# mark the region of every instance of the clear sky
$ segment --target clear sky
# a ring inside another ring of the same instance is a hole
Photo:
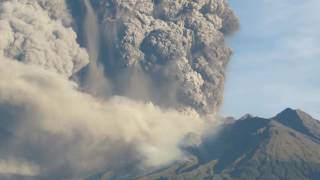
[[[228,0],[240,19],[241,25],[240,31],[232,37],[228,39],[230,45],[233,49],[234,53],[228,70],[226,86],[225,101],[222,109],[222,113],[227,116],[233,116],[238,117],[248,113],[265,117],[271,117],[287,107],[298,108],[303,110],[319,119],[320,117],[320,6],[320,0]]]

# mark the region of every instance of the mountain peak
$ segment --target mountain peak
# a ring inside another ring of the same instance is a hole
[[[241,180],[248,179],[305,179],[316,180],[320,179],[320,121],[318,121],[302,111],[288,108],[271,119],[266,119],[253,116],[249,114],[245,115],[237,121],[226,125],[217,132],[214,136],[206,137],[199,146],[191,148],[190,152],[191,156],[188,161],[175,163],[161,170],[149,174],[140,180],[155,179],[237,179]]]
[[[320,122],[311,117],[310,115],[298,109],[296,110],[289,108],[288,108],[276,115],[273,119],[282,124],[286,126],[296,130],[315,139],[320,139],[320,134],[318,130],[320,129]]]
[[[304,112],[298,109],[286,108],[286,109],[276,115],[273,119],[284,121],[290,121],[294,119],[294,120],[303,121],[307,118],[305,117],[311,117],[311,116]]]
[[[248,113],[244,115],[238,120],[242,120],[251,119],[253,118],[256,117],[251,114]]]
[[[294,119],[297,120],[304,121],[308,119],[313,119],[310,115],[303,111],[299,109],[286,108],[286,109],[276,115],[273,119],[282,120],[280,119],[284,120],[288,120],[286,121]]]
[[[291,115],[291,116],[294,115],[298,115],[297,111],[298,113],[299,110],[294,109],[290,108],[286,108],[286,109],[282,111],[278,114],[277,113],[276,117],[281,117]]]

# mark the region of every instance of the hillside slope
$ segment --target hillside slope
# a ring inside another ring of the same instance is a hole
[[[320,122],[309,115],[299,110],[286,109],[273,118],[267,119],[257,117],[247,116],[230,124],[225,125],[217,135],[207,138],[200,147],[188,150],[193,154],[189,161],[179,162],[161,170],[139,178],[140,179],[157,179],[161,180],[168,179],[211,179],[218,180],[222,179],[226,180],[230,179],[251,180],[257,179],[262,180],[300,180],[307,179],[316,180],[320,179]]]

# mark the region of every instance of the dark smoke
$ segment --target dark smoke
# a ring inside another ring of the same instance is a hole
[[[206,0],[196,1],[185,0],[179,1],[171,0],[143,1],[139,0],[127,1],[123,0],[114,1],[104,0],[102,1],[97,1],[96,11],[99,12],[99,18],[104,30],[105,41],[107,45],[103,47],[103,51],[107,52],[101,60],[109,71],[109,77],[113,82],[114,93],[120,95],[127,95],[120,91],[124,88],[129,89],[131,88],[123,85],[123,81],[118,86],[119,78],[126,72],[133,68],[137,68],[143,69],[143,76],[147,76],[149,80],[149,84],[144,86],[153,87],[148,100],[149,100],[161,106],[168,106],[180,109],[192,109],[201,114],[211,114],[217,112],[222,101],[225,71],[227,65],[232,51],[227,47],[224,41],[224,36],[231,34],[238,28],[238,22],[236,17],[225,1]]]

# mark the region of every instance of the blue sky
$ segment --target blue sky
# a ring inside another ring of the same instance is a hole
[[[222,109],[222,113],[227,116],[233,116],[238,117],[248,113],[265,117],[271,117],[287,107],[298,108],[303,110],[309,113],[315,117],[320,119],[320,19],[319,15],[320,7],[320,0],[280,0],[276,1],[272,0],[228,0],[240,19],[241,25],[240,31],[232,37],[228,38],[229,45],[233,48],[234,52],[228,71],[226,86],[225,101]]]

